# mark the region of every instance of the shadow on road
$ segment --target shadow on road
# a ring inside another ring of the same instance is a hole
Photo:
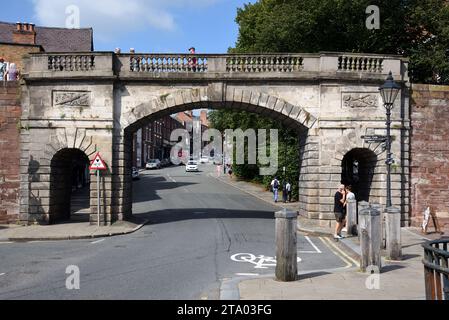
[[[305,274],[302,274],[298,276],[298,280],[302,280],[309,279],[326,275],[331,274],[330,272],[321,271],[319,272],[313,272]]]
[[[134,216],[149,218],[149,224],[161,224],[184,220],[207,219],[234,219],[238,218],[249,219],[270,219],[274,220],[274,211],[254,211],[234,210],[230,210],[219,208],[190,208],[188,209],[169,209],[154,211],[146,213],[137,214]]]
[[[194,182],[174,182],[168,181],[165,177],[159,176],[145,175],[147,176],[141,176],[139,180],[135,181],[133,184],[133,204],[144,202],[161,199],[157,193],[158,191],[165,190],[172,190],[183,187],[198,184]],[[148,186],[150,183],[151,187],[141,187],[144,186]]]

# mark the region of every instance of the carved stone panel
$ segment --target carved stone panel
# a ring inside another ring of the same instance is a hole
[[[90,107],[91,93],[87,91],[53,91],[53,106],[58,107]]]
[[[377,108],[379,104],[379,93],[363,92],[342,92],[342,99],[343,107],[348,108]]]

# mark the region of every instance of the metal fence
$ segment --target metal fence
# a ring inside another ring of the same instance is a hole
[[[449,271],[448,264],[449,256],[448,247],[449,239],[441,239],[437,240],[431,241],[422,245],[424,249],[424,258],[423,260],[425,276],[425,280],[426,300],[449,300]]]

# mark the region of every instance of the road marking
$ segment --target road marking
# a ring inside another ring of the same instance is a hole
[[[0,242],[0,244],[11,244],[14,242]]]
[[[236,273],[237,276],[259,276],[259,274],[255,273]]]
[[[322,253],[318,247],[314,244],[308,236],[305,236],[305,238],[312,246],[316,251],[316,252],[321,254]]]
[[[320,239],[332,252],[333,253],[343,261],[346,265],[344,268],[345,269],[350,268],[352,265],[352,263],[343,256],[341,255],[335,250],[336,248],[332,243],[331,245],[330,240],[328,243],[328,240],[329,239],[320,237]]]
[[[327,238],[320,237],[320,238],[323,242],[327,241],[327,243],[335,249],[340,255],[337,254],[339,257],[347,263],[349,263],[349,267],[353,266],[351,265],[353,264],[357,266],[360,266],[359,262],[358,262],[354,259],[348,255],[339,248],[334,244],[333,244],[331,240]],[[334,253],[336,252],[333,249]]]
[[[95,244],[105,241],[105,239],[100,239],[102,240],[96,240],[98,241],[91,242],[91,244]]]
[[[249,253],[238,253],[231,256],[231,260],[238,262],[244,262],[253,264],[255,269],[267,269],[270,267],[275,267],[277,263],[275,257],[260,255],[257,256],[253,254]],[[301,262],[303,260],[299,257],[297,257],[297,262]]]
[[[6,273],[0,273],[0,276],[4,276]]]
[[[171,174],[167,174],[167,176],[169,179],[171,181],[175,183],[178,182],[169,175]]]

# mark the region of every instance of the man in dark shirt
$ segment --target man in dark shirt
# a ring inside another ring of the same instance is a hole
[[[346,218],[346,214],[344,205],[346,200],[346,196],[345,187],[344,185],[340,185],[340,186],[334,197],[334,211],[337,223],[336,226],[334,237],[336,239],[342,239],[341,232],[344,226],[345,226]]]

